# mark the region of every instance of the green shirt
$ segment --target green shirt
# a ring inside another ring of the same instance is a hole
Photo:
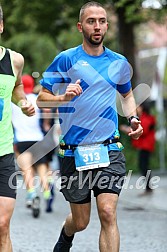
[[[1,47],[3,50],[2,56],[1,54],[0,59],[0,156],[1,156],[12,153],[13,151],[13,131],[11,117],[12,119],[11,101],[12,93],[15,85],[16,79],[16,77],[14,73],[14,69],[13,67],[11,54],[10,50],[4,49],[6,48]]]

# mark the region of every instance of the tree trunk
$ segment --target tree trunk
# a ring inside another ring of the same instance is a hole
[[[126,23],[125,13],[125,9],[123,8],[119,8],[118,10],[117,8],[118,22],[118,29],[119,29],[118,33],[119,39],[118,37],[119,45],[119,49],[122,54],[127,58],[133,69],[133,75],[131,80],[132,82],[133,87],[135,87],[137,84],[137,75],[136,70],[135,53],[136,53],[135,48],[134,28],[134,24],[132,23]]]

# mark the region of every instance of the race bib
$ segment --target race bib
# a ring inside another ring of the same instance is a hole
[[[102,144],[95,144],[91,145],[79,146],[75,149],[74,154],[75,160],[76,170],[80,171],[94,169],[102,167],[107,167],[110,163],[108,152],[108,148]]]

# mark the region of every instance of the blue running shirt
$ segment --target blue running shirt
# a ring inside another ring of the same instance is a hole
[[[116,105],[116,91],[123,94],[128,92],[131,88],[129,65],[125,57],[108,49],[109,48],[104,47],[104,52],[99,56],[90,56],[82,49],[82,45],[77,46],[79,47],[72,48],[62,52],[58,55],[55,58],[44,74],[43,78],[40,82],[42,86],[50,91],[54,94],[64,94],[67,86],[70,83],[74,83],[79,79],[80,79],[83,92],[79,97],[77,96],[69,102],[59,107],[59,114],[63,139],[65,143],[69,145],[88,144],[103,142],[107,139],[114,139],[119,135],[118,128],[118,119]],[[120,150],[117,144],[109,144],[109,150]]]

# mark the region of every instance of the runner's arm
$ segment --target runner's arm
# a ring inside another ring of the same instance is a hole
[[[66,90],[64,94],[60,95],[55,95],[47,89],[43,87],[39,93],[37,100],[37,106],[40,108],[48,108],[57,107],[72,100],[75,96],[77,96],[81,95],[82,91],[82,89],[80,85],[80,80],[78,80],[74,83],[75,84],[71,83],[68,85]]]
[[[35,109],[31,102],[27,101],[26,94],[25,96],[23,85],[21,80],[23,67],[24,65],[24,59],[22,55],[16,52],[13,51],[11,52],[13,61],[14,69],[16,77],[15,87],[14,87],[12,95],[12,102],[21,108],[22,112],[28,116],[31,116],[35,114]]]
[[[124,94],[121,94],[121,101],[122,107],[124,114],[127,118],[129,120],[132,116],[136,116],[137,114],[136,107],[136,103],[133,95],[132,88],[130,91]],[[143,131],[143,129],[141,125],[141,121],[136,119],[137,118],[133,118],[131,121],[130,125],[130,129],[131,129],[128,135],[135,139],[137,139],[142,135]]]

